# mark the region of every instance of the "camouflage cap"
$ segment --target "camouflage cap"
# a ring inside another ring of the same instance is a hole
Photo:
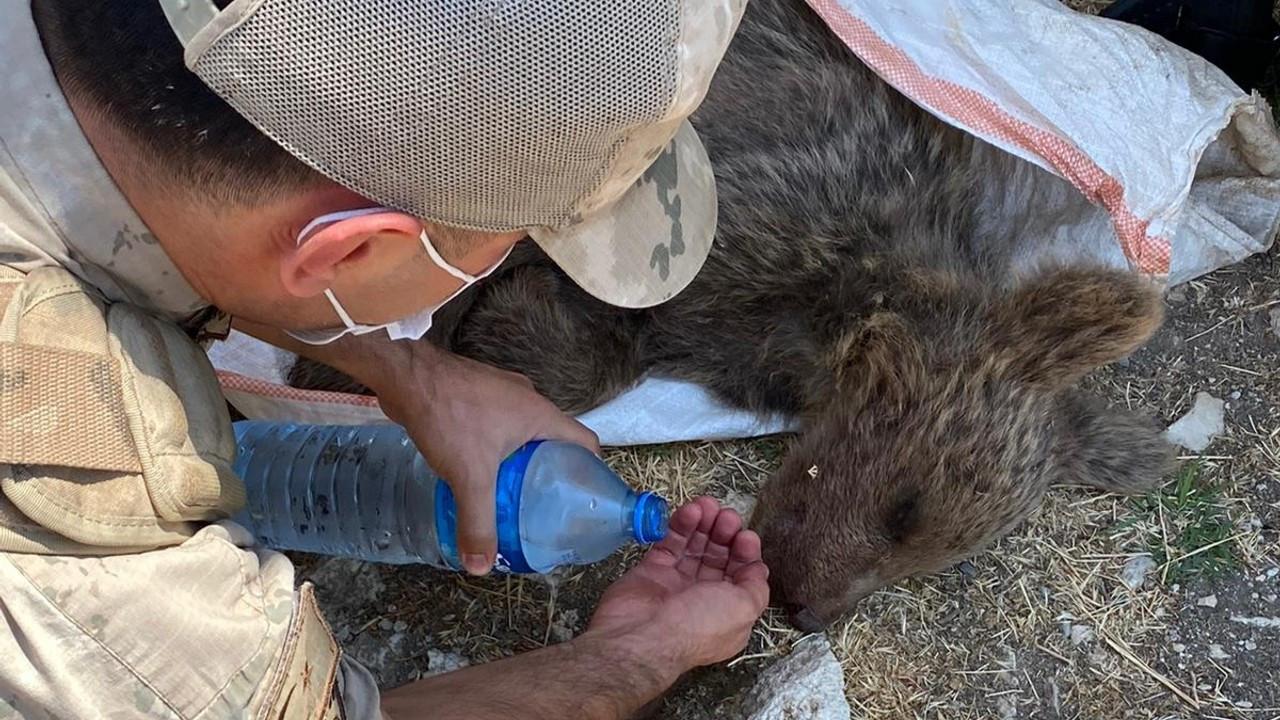
[[[249,121],[311,167],[378,203],[444,225],[497,233],[526,230],[587,292],[616,305],[642,308],[671,298],[694,277],[710,249],[716,223],[715,185],[706,153],[687,119],[701,102],[741,18],[747,0],[635,0],[611,3],[587,0],[534,3],[485,0],[333,0],[319,4],[305,0],[236,0],[220,12],[211,0],[159,0],[184,46],[187,66]]]

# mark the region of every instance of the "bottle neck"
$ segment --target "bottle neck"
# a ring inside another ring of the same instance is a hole
[[[632,493],[629,498],[629,505],[633,539],[640,544],[650,544],[662,540],[667,533],[669,508],[668,503],[658,495],[648,491],[638,494]]]

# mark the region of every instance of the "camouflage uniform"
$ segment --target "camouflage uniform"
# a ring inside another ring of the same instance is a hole
[[[283,555],[255,547],[246,530],[225,520],[243,504],[243,486],[230,470],[235,446],[226,406],[200,342],[224,334],[228,322],[195,293],[113,184],[77,125],[48,65],[26,3],[17,3],[0,26],[0,53],[10,95],[0,105],[0,625],[0,717],[295,718],[380,718],[377,688],[370,673],[342,654],[317,609],[310,585],[295,589],[293,567]]]

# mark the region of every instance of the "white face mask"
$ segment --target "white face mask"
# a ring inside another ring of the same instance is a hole
[[[434,312],[456,297],[473,284],[496,270],[510,254],[514,246],[508,250],[497,262],[478,276],[472,276],[446,262],[438,253],[423,230],[420,235],[421,241],[432,261],[451,275],[463,281],[463,285],[441,302],[400,320],[378,325],[356,324],[339,302],[331,290],[327,289],[323,292],[345,327],[341,328],[307,331],[284,331],[290,336],[308,345],[322,345],[331,343],[347,334],[362,335],[384,328],[392,340],[410,339],[415,340],[421,339],[430,329]],[[360,216],[383,212],[393,212],[388,208],[377,207],[331,213],[316,218],[299,233],[297,241],[300,246],[311,230],[320,225]]]

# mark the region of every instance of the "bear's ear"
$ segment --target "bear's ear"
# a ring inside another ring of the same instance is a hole
[[[993,309],[992,332],[993,351],[1019,381],[1047,388],[1065,388],[1096,368],[1123,358],[1140,348],[1158,329],[1163,319],[1164,306],[1161,291],[1153,281],[1137,274],[1117,270],[1089,269],[1059,269],[1044,274],[997,302]]]

